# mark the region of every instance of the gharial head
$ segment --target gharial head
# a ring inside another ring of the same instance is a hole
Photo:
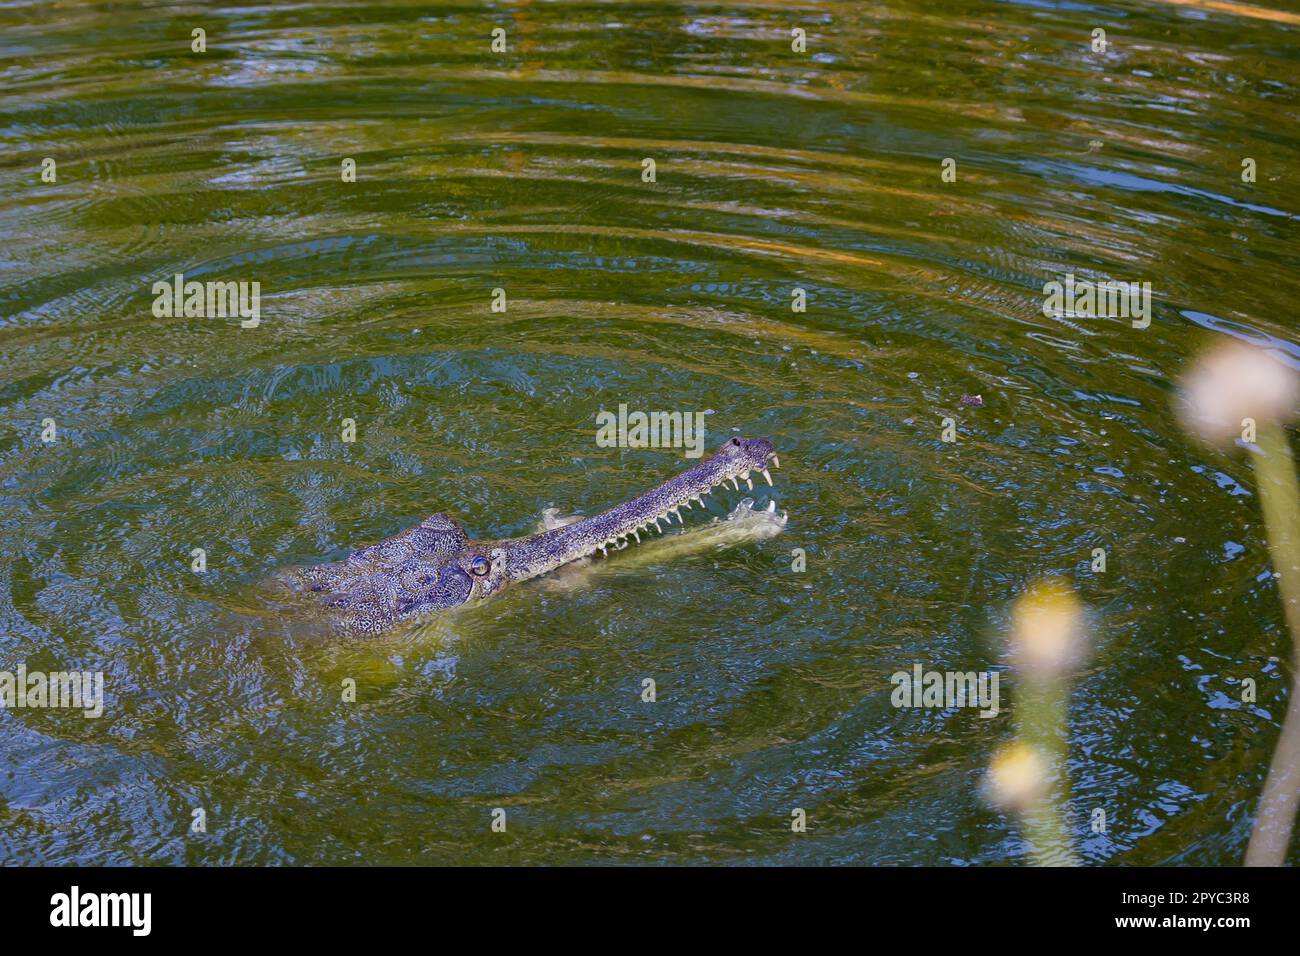
[[[399,564],[395,569],[390,563],[390,576],[395,572],[398,578],[399,592],[397,600],[399,613],[404,616],[423,609],[452,607],[496,594],[506,583],[504,549],[491,542],[477,542],[469,539],[461,525],[446,514],[439,513],[431,516],[406,533],[382,543],[379,547],[389,549],[388,559],[396,558]],[[404,537],[402,553],[394,555],[390,546]]]
[[[737,488],[755,470],[772,483],[767,464],[780,465],[770,440],[735,437],[724,442],[713,455],[650,491],[602,513],[566,526],[519,539],[479,542],[469,539],[461,525],[445,514],[435,514],[414,527],[384,541],[355,551],[345,561],[303,570],[299,573],[312,591],[320,594],[326,606],[339,611],[353,628],[365,632],[378,632],[405,618],[428,610],[452,608],[494,595],[510,583],[531,578],[566,563],[616,546],[672,515],[681,520],[680,512],[727,480]]]
[[[345,561],[304,569],[299,573],[311,591],[321,594],[325,606],[339,612],[353,628],[362,631],[380,631],[405,617],[430,609],[451,608],[495,594],[506,583],[504,549],[491,542],[476,542],[468,538],[460,523],[440,512],[396,536],[353,552]]]

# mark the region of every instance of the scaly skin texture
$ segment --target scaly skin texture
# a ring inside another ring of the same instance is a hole
[[[764,439],[732,438],[701,463],[638,497],[598,515],[522,538],[478,542],[469,539],[460,525],[443,513],[433,515],[417,526],[377,544],[360,549],[341,562],[288,572],[283,579],[292,586],[315,593],[337,618],[341,627],[359,634],[377,634],[408,618],[433,610],[454,608],[491,597],[509,586],[549,572],[571,562],[627,545],[628,541],[674,517],[682,523],[681,511],[725,481],[753,483],[749,473],[758,471],[771,483],[767,462],[777,463],[772,444]]]

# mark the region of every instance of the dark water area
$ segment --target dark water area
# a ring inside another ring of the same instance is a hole
[[[1020,828],[980,794],[990,755],[1013,735],[1017,687],[1000,643],[1011,601],[1042,575],[1064,576],[1090,609],[1092,653],[1074,685],[1069,710],[1069,821],[1086,864],[1240,864],[1285,705],[1289,646],[1248,460],[1193,444],[1173,410],[1178,378],[1192,357],[1217,338],[1262,342],[1300,368],[1296,305],[1300,18],[1294,7],[1142,2],[519,3],[0,4],[0,669],[103,671],[105,710],[0,709],[0,861],[29,863],[565,863],[1020,864],[1030,859]],[[482,539],[529,533],[546,507],[594,514],[690,465],[680,449],[599,448],[595,416],[619,407],[705,413],[709,449],[735,434],[770,438],[782,459],[769,497],[791,516],[780,538],[725,551],[611,567],[575,588],[526,584],[477,609],[363,642],[341,640],[261,587],[280,568],[332,559],[446,510]],[[930,669],[1003,672],[1003,713],[892,707],[890,675],[919,663]],[[1151,283],[1150,321],[1044,313],[1044,286],[1063,276]],[[261,319],[156,315],[154,282],[259,282]],[[791,833],[792,809],[807,811],[808,832]]]

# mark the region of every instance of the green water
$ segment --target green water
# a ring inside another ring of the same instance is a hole
[[[1173,415],[1174,384],[1191,356],[1217,337],[1265,341],[1298,366],[1295,301],[1300,16],[1137,2],[781,3],[4,4],[0,15],[0,668],[102,670],[106,713],[0,710],[0,860],[51,863],[1021,863],[1029,858],[1017,824],[985,804],[978,787],[991,753],[1013,735],[1016,681],[1004,674],[1002,716],[891,707],[894,671],[1004,668],[998,636],[1011,600],[1042,573],[1066,575],[1092,610],[1094,648],[1070,704],[1070,820],[1085,862],[1239,864],[1285,704],[1289,649],[1247,460],[1190,444]],[[259,583],[286,566],[336,558],[444,509],[480,538],[526,533],[546,506],[591,513],[640,492],[689,464],[679,451],[597,447],[596,413],[618,407],[705,412],[710,448],[734,433],[771,438],[782,457],[774,497],[791,515],[783,536],[754,546],[597,575],[577,591],[526,585],[472,614],[357,646],[262,598]],[[1152,282],[1153,321],[1044,316],[1042,283],[1065,274]],[[188,279],[260,282],[262,320],[154,317],[152,284],[180,272]],[[808,832],[791,833],[791,809],[807,811]],[[791,27],[807,30],[807,52],[791,51]],[[206,549],[208,571],[191,572],[191,549]],[[1258,681],[1258,701],[1240,702],[1245,677]]]

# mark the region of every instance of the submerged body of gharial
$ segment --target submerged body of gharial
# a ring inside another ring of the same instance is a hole
[[[726,481],[738,489],[742,480],[752,489],[751,472],[758,472],[771,484],[768,462],[780,466],[771,441],[732,437],[707,459],[646,493],[590,518],[558,519],[548,510],[542,531],[525,537],[474,542],[457,522],[442,512],[391,538],[356,551],[342,562],[286,571],[280,579],[292,587],[315,595],[344,629],[360,634],[376,634],[426,612],[456,608],[486,599],[515,584],[621,547],[675,517],[684,523],[680,512]],[[747,498],[725,519],[675,537],[679,541],[665,551],[685,552],[761,540],[781,532],[788,518],[770,503],[767,511],[755,511]]]

